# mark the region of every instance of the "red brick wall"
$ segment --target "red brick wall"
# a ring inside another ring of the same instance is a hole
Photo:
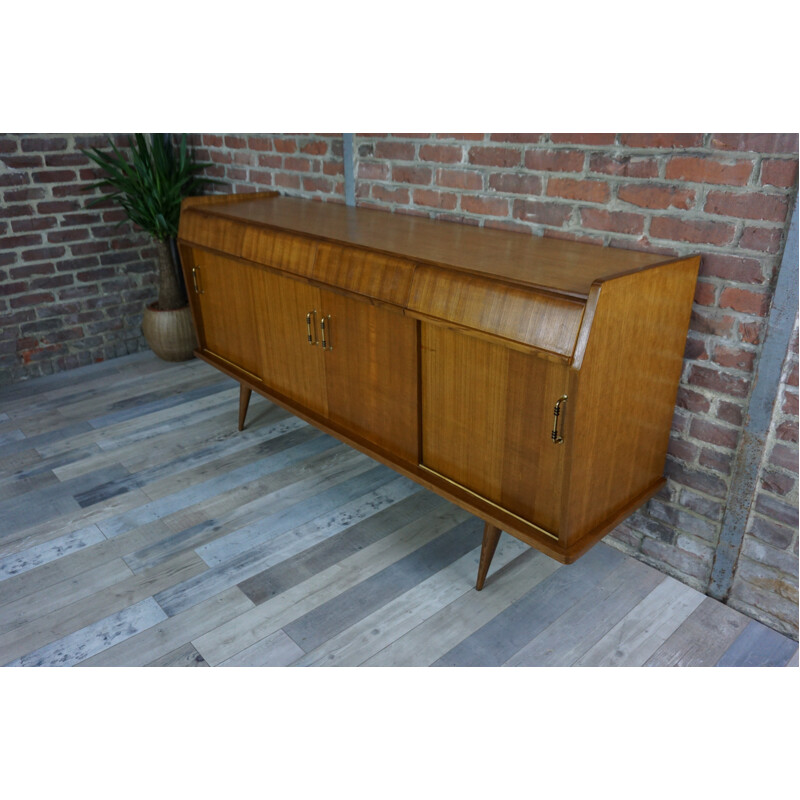
[[[87,201],[95,195],[82,190],[96,175],[80,147],[103,146],[107,140],[104,135],[46,135],[2,134],[0,138],[0,347],[0,381],[17,380],[55,372],[129,353],[147,347],[140,333],[142,306],[156,297],[154,265],[149,237],[134,232],[127,222],[117,227],[124,214],[107,206],[87,209]]]
[[[703,256],[667,462],[668,487],[610,536],[616,545],[703,591],[708,585],[714,552],[739,448],[745,414],[798,182],[798,134],[687,134],[356,134],[354,138],[355,192],[358,206],[674,255],[698,253]],[[58,154],[75,159],[76,136],[48,152],[41,143],[0,136],[2,210],[0,235],[12,241],[0,249],[0,311],[12,314],[0,340],[0,365],[15,378],[85,363],[79,359],[105,357],[141,347],[134,294],[152,291],[152,274],[137,259],[145,244],[128,231],[110,232],[113,211],[82,223],[74,215],[86,213],[76,190],[86,174],[86,164],[55,160]],[[729,603],[797,637],[797,336],[789,353],[742,553]],[[342,134],[194,134],[199,157],[214,163],[208,172],[229,184],[214,190],[242,192],[268,189],[334,203],[345,200]],[[66,200],[76,205],[56,212],[45,203]],[[37,283],[53,278],[69,281],[62,286]],[[105,317],[90,321],[82,316],[99,310]],[[113,268],[114,272],[93,277],[92,270]],[[80,292],[76,299],[61,296],[71,290]],[[23,274],[33,264],[42,274]],[[112,328],[94,331],[91,322]],[[36,330],[39,321],[54,328]]]

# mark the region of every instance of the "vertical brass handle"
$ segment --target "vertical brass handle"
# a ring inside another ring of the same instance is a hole
[[[327,317],[323,316],[320,321],[321,338],[321,342],[323,350],[328,349],[327,332],[326,320],[329,324],[330,318],[328,315]]]
[[[559,418],[561,411],[561,407],[568,399],[567,395],[562,395],[557,401],[554,408],[554,417],[552,433],[552,440],[554,444],[560,444],[564,441],[563,436],[559,432]]]
[[[316,309],[306,315],[307,335],[308,342],[311,346],[318,344],[316,337]],[[312,332],[312,315],[314,319],[314,328]]]
[[[195,292],[198,294],[204,294],[204,291],[200,287],[198,283],[198,271],[199,267],[192,267],[192,273],[193,281]]]

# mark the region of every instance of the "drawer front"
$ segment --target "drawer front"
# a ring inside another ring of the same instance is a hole
[[[419,266],[414,277],[408,306],[409,310],[422,316],[500,337],[507,340],[568,358],[572,356],[583,316],[584,303],[544,294],[441,269]]]
[[[181,241],[206,248],[299,275],[310,274],[316,255],[317,243],[311,238],[290,234],[219,217],[196,212],[184,214],[181,221]]]
[[[360,295],[368,299],[403,307],[406,303],[410,290],[415,264],[410,261],[354,248],[348,248],[324,243],[319,245],[315,264],[308,276],[319,282]]]

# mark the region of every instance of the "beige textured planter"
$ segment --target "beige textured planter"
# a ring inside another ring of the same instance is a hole
[[[149,346],[157,356],[166,361],[184,361],[192,358],[194,350],[197,346],[196,335],[192,321],[190,309],[188,305],[180,309],[167,311],[162,311],[155,308],[156,303],[152,303],[145,309],[142,322],[142,332]]]

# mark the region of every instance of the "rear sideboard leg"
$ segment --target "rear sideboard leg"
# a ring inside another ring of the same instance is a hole
[[[238,427],[239,432],[243,430],[252,390],[243,384],[240,384],[239,412]]]
[[[499,540],[501,530],[495,526],[487,522],[485,524],[476,585],[476,590],[479,591],[483,588],[487,574]]]

